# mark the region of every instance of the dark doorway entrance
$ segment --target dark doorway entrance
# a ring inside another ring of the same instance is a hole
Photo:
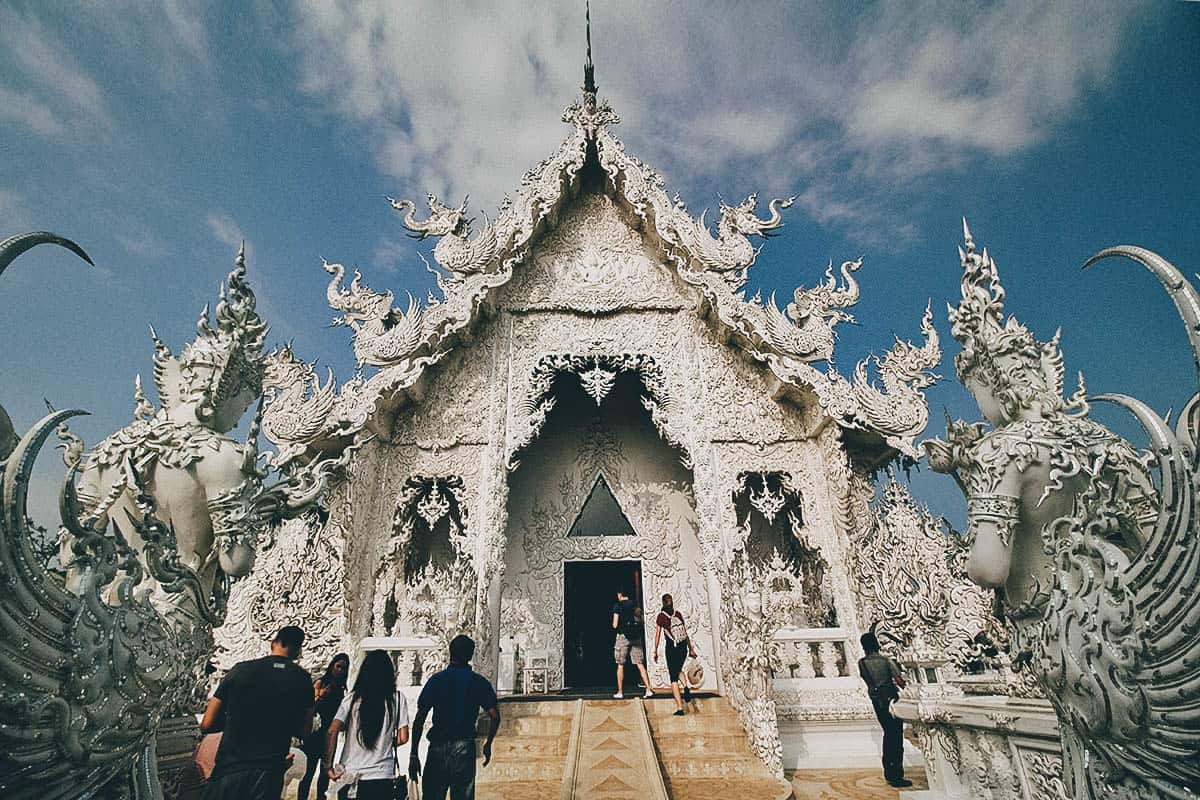
[[[612,607],[615,602],[617,588],[622,587],[637,604],[643,605],[640,561],[564,562],[564,687],[576,690],[615,687],[615,665],[613,659],[613,645],[615,634],[612,628]],[[632,682],[627,672],[626,691],[631,690]]]

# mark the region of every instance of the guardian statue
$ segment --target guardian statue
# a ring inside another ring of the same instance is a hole
[[[1200,545],[1196,525],[1198,395],[1191,398],[1175,430],[1139,401],[1119,394],[1095,397],[1130,409],[1150,434],[1152,455],[1145,455],[1091,418],[1083,386],[1068,400],[1063,399],[1063,363],[1058,334],[1042,343],[1014,317],[1005,318],[1005,294],[993,259],[978,251],[964,222],[961,302],[949,312],[953,334],[963,347],[955,362],[959,379],[974,396],[991,429],[981,424],[950,423],[948,440],[924,443],[932,468],[953,475],[968,500],[969,575],[977,584],[997,590],[1012,635],[1015,660],[1031,670],[1059,716],[1067,793],[1074,798],[1195,798],[1200,789]],[[1091,260],[1114,255],[1128,256],[1150,269],[1170,292],[1188,327],[1194,351],[1200,356],[1200,297],[1180,272],[1163,259],[1141,248],[1119,247],[1103,251]],[[1152,465],[1160,471],[1160,490],[1150,478]]]
[[[245,256],[240,252],[211,324],[203,313],[196,336],[177,359],[156,338],[155,377],[162,409],[153,408],[137,386],[135,420],[84,457],[83,443],[62,424],[80,411],[54,411],[35,425],[0,461],[0,733],[0,797],[15,798],[126,797],[153,800],[163,797],[156,756],[156,731],[163,718],[194,710],[200,675],[212,652],[212,629],[223,622],[229,581],[250,571],[258,542],[275,521],[305,511],[320,495],[337,465],[328,461],[298,469],[269,487],[258,465],[256,417],[243,444],[226,436],[262,391],[266,326],[255,311],[255,298],[245,279]],[[37,533],[26,513],[26,499],[35,456],[55,429],[66,443],[68,473],[62,492],[61,572],[36,555],[31,544]],[[12,254],[0,244],[0,266]]]

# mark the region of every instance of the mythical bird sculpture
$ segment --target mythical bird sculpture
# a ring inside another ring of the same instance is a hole
[[[67,432],[69,473],[63,490],[60,558],[65,574],[51,572],[32,554],[25,502],[33,460],[52,430],[79,411],[54,412],[35,425],[3,464],[3,515],[0,519],[0,573],[6,581],[0,607],[0,792],[5,798],[163,797],[157,778],[155,733],[162,718],[194,710],[200,676],[211,653],[211,629],[223,622],[229,581],[250,570],[257,541],[272,522],[301,513],[319,497],[337,465],[328,460],[296,472],[269,487],[257,465],[257,419],[243,445],[225,436],[261,391],[263,339],[267,333],[246,280],[241,252],[215,313],[215,328],[203,314],[196,339],[176,358],[156,339],[155,372],[162,408],[155,409],[138,389],[134,422],[100,444],[84,462],[82,441]]]
[[[963,423],[951,424],[948,442],[935,440],[924,445],[932,467],[955,476],[968,501],[969,576],[982,586],[1000,589],[1003,609],[1012,632],[1015,658],[1027,662],[1059,715],[1064,756],[1064,780],[1069,795],[1078,798],[1195,798],[1200,791],[1200,541],[1196,528],[1197,430],[1200,425],[1200,394],[1192,395],[1174,431],[1142,402],[1119,394],[1095,397],[1128,408],[1150,434],[1151,451],[1160,471],[1161,493],[1155,493],[1147,461],[1131,445],[1091,419],[1083,390],[1064,402],[1059,336],[1043,343],[1012,317],[1004,319],[1004,294],[993,259],[978,251],[964,222],[962,301],[949,311],[953,332],[964,348],[955,361],[959,378],[975,397],[993,430]],[[1126,255],[1150,269],[1168,290],[1187,326],[1193,350],[1200,357],[1200,296],[1173,265],[1141,248],[1119,247],[1102,251],[1088,263],[1112,255]]]
[[[835,275],[831,261],[825,273],[825,281],[810,289],[800,286],[793,291],[793,299],[783,311],[779,310],[773,292],[763,309],[762,317],[765,345],[776,352],[791,357],[807,360],[831,360],[836,340],[835,326],[842,322],[854,323],[854,317],[844,309],[856,304],[860,295],[859,287],[852,274],[862,267],[862,259],[844,262],[839,269],[842,282]]]
[[[312,365],[295,357],[290,345],[268,355],[265,368],[264,385],[265,407],[262,426],[265,436],[279,448],[271,462],[274,467],[284,467],[307,449],[306,444],[319,436],[324,429],[326,422],[338,399],[332,369],[327,369],[326,381],[322,384]]]
[[[324,262],[325,271],[333,276],[326,290],[328,305],[343,315],[334,319],[334,324],[350,327],[354,333],[353,347],[358,365],[389,366],[412,356],[426,338],[421,305],[409,294],[407,312],[392,307],[394,296],[391,290],[382,295],[362,285],[360,273],[356,270],[349,289],[341,288],[345,270],[343,265]]]
[[[457,280],[471,274],[486,271],[498,248],[497,236],[492,225],[485,216],[483,227],[475,238],[471,238],[471,221],[466,217],[467,197],[458,208],[446,207],[431,193],[427,197],[431,216],[423,221],[415,219],[415,205],[412,201],[387,198],[393,208],[405,214],[403,224],[418,240],[430,236],[440,237],[433,253],[435,261]]]
[[[688,214],[676,206],[680,223],[674,227],[676,235],[692,255],[699,270],[717,272],[736,289],[745,284],[747,270],[756,260],[757,250],[747,238],[752,235],[769,238],[774,230],[783,226],[780,209],[791,207],[796,197],[770,200],[769,215],[765,220],[756,216],[757,194],[753,193],[738,206],[730,206],[721,201],[716,240],[712,235],[705,221],[706,212],[702,212],[698,220],[692,220]]]
[[[927,305],[921,321],[921,331],[926,340],[918,346],[896,337],[893,345],[882,357],[874,356],[859,361],[855,368],[853,384],[856,400],[868,419],[888,420],[892,426],[901,430],[923,431],[928,421],[928,408],[920,391],[935,384],[941,377],[931,371],[941,360],[940,339],[934,326],[931,305]],[[880,389],[868,379],[867,366],[869,360],[874,362],[884,388]]]

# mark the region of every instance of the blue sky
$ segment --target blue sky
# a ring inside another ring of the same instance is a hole
[[[98,262],[93,271],[60,250],[36,248],[0,276],[0,400],[21,429],[42,414],[42,398],[94,412],[76,427],[92,443],[131,419],[133,375],[150,375],[149,321],[176,348],[190,337],[199,308],[211,300],[243,236],[254,286],[276,342],[292,340],[299,354],[332,366],[341,382],[354,370],[347,330],[329,328],[320,257],[360,266],[371,286],[423,295],[431,283],[416,254],[433,246],[408,240],[383,194],[421,198],[429,190],[491,213],[524,170],[551,152],[567,131],[558,117],[581,83],[582,4],[302,3],[277,2],[48,4],[7,1],[0,9],[0,235],[47,228],[79,241]],[[917,335],[920,312],[932,298],[946,346],[942,383],[930,391],[931,435],[943,432],[942,413],[978,419],[971,400],[955,381],[944,303],[956,296],[961,215],[997,258],[1013,311],[1045,339],[1061,324],[1069,375],[1083,369],[1091,391],[1129,390],[1161,410],[1180,406],[1197,384],[1181,326],[1159,285],[1132,264],[1105,263],[1081,274],[1077,265],[1102,246],[1128,242],[1156,249],[1190,274],[1200,269],[1197,190],[1200,180],[1200,5],[1172,3],[692,4],[600,1],[592,12],[597,81],[624,121],[615,131],[632,152],[656,167],[694,212],[749,193],[800,194],[782,235],[764,247],[750,288],[785,293],[818,280],[826,264],[864,255],[857,327],[842,327],[836,363],[844,372],[868,352]],[[948,478],[914,474],[914,490],[939,513],[961,522],[962,503]],[[1102,420],[1133,431],[1117,413],[1099,412]],[[48,481],[37,492],[41,508],[50,494]]]

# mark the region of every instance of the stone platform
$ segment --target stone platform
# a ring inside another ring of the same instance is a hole
[[[923,768],[906,768],[906,777],[914,783],[910,789],[891,788],[884,780],[880,768],[857,770],[834,769],[820,770],[815,769],[792,771],[786,773],[793,790],[795,800],[908,800],[922,797],[928,786]]]

